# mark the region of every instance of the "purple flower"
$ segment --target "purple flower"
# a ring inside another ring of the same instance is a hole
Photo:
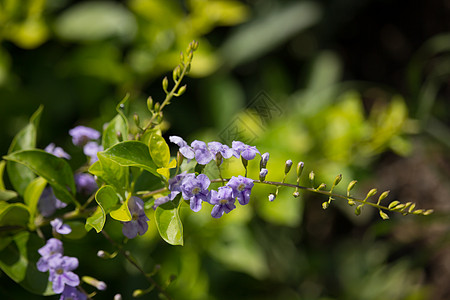
[[[67,204],[57,199],[54,193],[52,188],[48,185],[43,191],[38,202],[38,208],[42,215],[42,216],[46,217],[50,217],[56,210],[57,209],[63,208],[67,206]]]
[[[195,158],[198,163],[202,165],[205,165],[215,158],[215,157],[209,150],[205,142],[196,140],[191,143],[191,147],[193,148],[195,154]]]
[[[175,136],[170,136],[169,139],[172,143],[174,143],[179,146],[179,150],[181,154],[185,157],[189,159],[193,159],[195,155],[194,150],[190,147],[187,144],[181,137]]]
[[[255,158],[257,152],[259,155],[260,153],[255,146],[251,146],[247,145],[242,142],[238,141],[233,141],[232,144],[232,148],[235,152],[234,155],[237,159],[240,156],[247,160],[251,160]]]
[[[71,159],[71,156],[64,151],[61,147],[56,147],[54,143],[51,143],[43,150],[58,157],[69,159]]]
[[[224,213],[228,213],[236,208],[235,204],[235,197],[233,196],[233,192],[231,188],[227,186],[218,187],[218,191],[212,190],[211,192],[210,203],[215,205],[211,213],[212,217],[216,218],[220,218]]]
[[[39,249],[38,248],[38,253],[42,256],[38,261],[36,265],[38,270],[42,272],[45,272],[49,270],[49,260],[53,257],[57,255],[62,255],[63,251],[63,245],[61,241],[55,238],[50,238],[44,246]]]
[[[210,142],[209,144],[208,142],[208,147],[212,155],[215,157],[220,153],[221,154],[223,158],[227,159],[231,157],[234,153],[233,149],[230,148],[226,145],[224,145],[219,142]]]
[[[75,287],[69,285],[65,285],[62,293],[59,300],[86,300],[87,298],[85,294],[80,291]]]
[[[168,197],[170,196],[162,196],[164,197],[160,197],[156,199],[155,198],[154,205],[152,207],[155,211],[157,207],[163,204],[169,202],[167,201],[171,201],[172,200]]]
[[[76,127],[70,130],[69,129],[69,133],[72,137],[73,144],[77,146],[84,146],[87,142],[91,140],[95,140],[99,139],[101,133],[94,129],[88,127],[82,126],[76,126]]]
[[[123,226],[122,231],[127,238],[131,239],[137,236],[137,234],[142,235],[148,230],[148,224],[149,218],[145,214],[144,208],[144,204],[143,200],[137,197],[133,196],[128,200],[128,207],[130,212],[132,216],[132,220],[127,222],[123,222]]]
[[[83,148],[83,151],[86,156],[90,157],[90,164],[92,164],[98,160],[97,154],[99,151],[103,151],[103,146],[97,144],[97,142],[92,141],[87,143],[86,143]]]
[[[186,200],[190,200],[190,207],[194,212],[198,212],[201,208],[202,204],[202,201],[208,201],[209,195],[208,188],[210,184],[210,180],[205,174],[201,174],[196,177],[194,176],[186,176],[181,185],[182,196]]]
[[[245,205],[249,203],[250,198],[251,190],[254,185],[253,180],[240,175],[237,177],[233,176],[227,184],[233,191],[233,196],[236,197],[241,205]]]
[[[52,286],[54,292],[58,294],[63,292],[65,285],[75,287],[80,284],[80,279],[75,273],[71,272],[78,267],[78,259],[74,257],[63,256],[61,255],[57,255],[48,261],[50,274],[49,277],[49,281],[51,281],[53,285]]]
[[[95,180],[94,176],[91,175],[87,173],[78,173],[74,175],[74,176],[77,192],[84,195],[88,196],[94,193],[98,188],[98,186]]]
[[[170,200],[173,200],[178,194],[182,192],[181,187],[182,184],[184,179],[186,178],[195,177],[194,173],[185,174],[187,173],[185,172],[182,173],[177,175],[169,180],[169,189],[171,192],[168,197],[169,197]]]
[[[270,156],[268,152],[267,152],[261,155],[260,168],[261,169],[266,168],[268,161]]]
[[[63,224],[63,223],[62,219],[58,218],[56,218],[50,222],[51,225],[56,232],[60,234],[69,234],[72,230],[70,226],[66,224]]]
[[[275,200],[276,196],[275,195],[271,193],[270,195],[269,193],[268,200],[272,202],[273,201]]]

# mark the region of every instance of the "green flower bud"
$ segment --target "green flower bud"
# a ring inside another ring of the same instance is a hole
[[[285,174],[288,174],[291,168],[293,163],[292,160],[290,160],[290,159],[286,161],[285,164]]]
[[[150,95],[147,99],[147,107],[150,112],[152,111],[153,107],[153,100],[151,96]]]
[[[335,186],[339,184],[342,179],[342,174],[338,174],[340,175],[337,175],[334,181],[333,185]]]
[[[297,177],[300,177],[302,173],[304,166],[304,162],[299,162],[297,165]]]
[[[163,78],[162,85],[163,89],[167,94],[168,92],[168,84],[169,84],[167,76]]]

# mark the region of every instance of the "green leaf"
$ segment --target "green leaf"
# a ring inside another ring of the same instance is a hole
[[[88,231],[92,228],[94,228],[98,234],[102,230],[106,221],[106,215],[115,209],[119,208],[119,197],[115,190],[112,186],[107,185],[100,188],[97,192],[95,196],[96,201],[99,206],[94,214],[88,218],[87,218],[86,222],[86,226],[85,226]]]
[[[30,228],[33,228],[35,215],[39,199],[43,191],[47,184],[47,182],[44,178],[40,177],[38,177],[29,184],[25,191],[24,197],[24,201],[27,206],[31,216],[30,221]]]
[[[72,171],[68,163],[64,159],[57,157],[42,150],[35,149],[37,150],[24,150],[12,153],[4,157],[4,159],[22,164],[32,170],[33,172],[47,180],[54,190],[56,197],[62,201],[68,203],[76,201],[73,196],[75,192],[75,185]]]
[[[18,195],[15,191],[5,190],[0,190],[0,201],[7,201],[16,198]]]
[[[155,133],[153,133],[150,138],[149,143],[149,152],[154,163],[160,168],[168,166],[170,158],[170,150],[168,145],[163,137]]]
[[[56,34],[61,37],[73,41],[94,41],[116,37],[124,41],[128,41],[133,38],[136,33],[137,25],[134,16],[125,6],[118,3],[101,1],[89,1],[73,5],[61,13],[56,21]]]
[[[158,230],[161,236],[164,240],[170,244],[175,245],[183,245],[183,226],[179,214],[179,208],[181,204],[179,195],[172,201],[163,204],[157,207],[155,213],[155,219]]]
[[[132,166],[142,168],[150,172],[160,178],[160,175],[156,172],[157,167],[150,156],[148,147],[144,143],[137,141],[125,141],[115,145],[104,151],[97,154],[107,158],[108,158],[122,166]]]
[[[119,208],[110,212],[110,216],[114,219],[125,222],[131,221],[132,217],[128,207],[128,200],[124,202],[123,202]]]
[[[129,175],[129,168],[120,165],[109,158],[105,157],[101,152],[98,155],[99,160],[96,162],[89,168],[89,172],[103,180],[106,184],[114,186],[117,191],[124,195],[124,192],[128,189]]]
[[[36,139],[37,129],[40,118],[43,108],[41,105],[37,110],[31,117],[28,125],[19,132],[14,138],[12,142],[8,151],[8,154],[17,151],[21,150],[25,150],[35,148],[36,144]],[[35,178],[35,174],[30,170],[26,167],[21,164],[15,162],[7,162],[7,172],[11,183],[15,190],[22,196],[23,196],[26,188],[31,181]]]
[[[37,271],[36,264],[40,257],[38,251],[44,244],[43,240],[33,233],[22,231],[14,236],[11,243],[10,243],[0,251],[0,269],[16,282],[20,284],[25,289],[35,294],[46,295],[53,295],[54,293],[51,287],[51,282],[48,281],[48,273]]]
[[[15,226],[26,227],[29,221],[30,217],[30,213],[27,206],[21,203],[14,203],[0,202],[0,226]]]

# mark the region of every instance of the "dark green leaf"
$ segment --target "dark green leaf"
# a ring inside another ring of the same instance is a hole
[[[5,189],[5,187],[3,179],[4,170],[6,165],[6,163],[3,159],[1,162],[0,160],[0,191],[4,191]]]
[[[44,245],[44,241],[35,234],[24,231],[15,235],[12,240],[15,241],[10,243],[0,251],[0,266],[1,270],[27,290],[33,293],[43,295],[50,295],[54,294],[51,287],[51,284],[48,280],[48,272],[41,272],[37,270],[36,263],[40,257],[38,249]]]
[[[10,153],[21,150],[33,149],[36,145],[36,139],[37,129],[40,118],[43,108],[44,107],[40,106],[30,119],[29,124],[18,133],[14,138],[7,153]],[[23,196],[26,188],[31,181],[35,178],[35,174],[30,170],[26,167],[21,164],[15,162],[9,161],[7,164],[7,170],[10,181],[15,190],[22,196]]]
[[[56,197],[62,201],[68,203],[75,201],[73,196],[75,192],[75,185],[72,171],[68,163],[64,159],[57,157],[42,150],[24,150],[12,153],[4,157],[4,159],[22,164],[32,170],[33,172],[47,180],[54,190]]]
[[[142,168],[146,170],[159,177],[160,177],[156,170],[157,168],[150,155],[148,147],[144,143],[137,141],[126,141],[119,143],[104,151],[97,154],[107,158],[108,158],[122,166],[132,166]]]
[[[164,240],[170,244],[175,245],[183,245],[183,226],[179,214],[180,201],[180,197],[175,198],[175,199],[157,207],[155,213],[155,219],[158,230],[161,236]]]

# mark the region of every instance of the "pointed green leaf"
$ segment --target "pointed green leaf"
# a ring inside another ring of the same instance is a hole
[[[89,172],[103,180],[106,184],[114,186],[117,191],[122,194],[126,191],[128,187],[129,175],[129,168],[120,165],[109,158],[104,156],[101,152],[98,155],[99,160],[92,165],[89,169]]]
[[[119,201],[120,200],[115,190],[112,186],[107,185],[100,188],[97,192],[95,196],[96,201],[99,206],[94,214],[88,218],[87,217],[86,224],[86,230],[91,230],[89,229],[94,228],[98,234],[102,230],[106,221],[106,215],[120,206]]]
[[[167,167],[169,163],[170,157],[170,150],[168,145],[163,137],[155,133],[151,135],[149,142],[149,149],[151,157],[156,165],[157,166],[161,168],[163,167]]]
[[[29,184],[25,191],[24,197],[24,201],[27,206],[31,216],[30,219],[30,228],[33,228],[34,220],[35,215],[38,204],[39,199],[43,191],[47,184],[47,182],[44,178],[40,177],[38,177]]]
[[[99,152],[99,154],[117,163],[122,166],[132,166],[142,168],[146,170],[159,177],[160,177],[156,170],[157,168],[150,155],[148,147],[144,143],[137,141],[126,141],[119,143],[102,152]]]
[[[20,203],[16,203],[0,202],[0,226],[15,226],[26,227],[29,221],[30,217],[30,213],[26,205]]]
[[[72,171],[68,163],[64,159],[57,157],[42,150],[37,149],[35,150],[23,150],[12,153],[4,157],[4,159],[22,164],[27,167],[35,173],[47,180],[54,190],[56,197],[62,201],[68,203],[75,201],[73,196],[75,192],[75,185]]]
[[[183,226],[179,214],[180,200],[180,196],[171,201],[163,204],[157,207],[155,213],[155,219],[158,230],[161,236],[164,240],[170,244],[175,245],[183,245]]]
[[[39,238],[36,234],[25,231],[22,231],[14,236],[9,244],[0,250],[0,269],[16,282],[20,284],[24,288],[30,292],[41,295],[53,295],[51,284],[48,279],[48,273],[37,271],[36,264],[40,257],[38,251],[44,244],[43,240]]]
[[[37,129],[40,118],[43,108],[44,107],[40,106],[30,119],[29,124],[18,133],[14,138],[7,153],[10,153],[21,150],[33,149],[36,145],[36,141]],[[16,191],[22,196],[23,196],[26,188],[31,181],[35,178],[35,174],[30,170],[26,167],[21,164],[15,162],[9,161],[7,164],[7,170],[10,182]]]

